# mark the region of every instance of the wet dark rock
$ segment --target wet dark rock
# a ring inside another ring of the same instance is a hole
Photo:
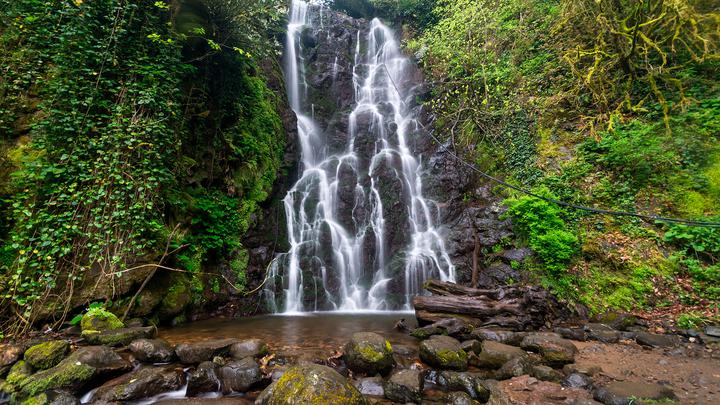
[[[469,340],[461,342],[461,347],[466,353],[470,353],[472,352],[476,354],[480,353],[482,349],[482,345],[480,341],[476,340],[472,339],[474,340]]]
[[[219,369],[218,374],[222,387],[223,392],[227,394],[233,392],[245,392],[259,385],[262,381],[263,377],[258,364],[252,357],[247,357],[241,360],[229,362]]]
[[[667,335],[653,334],[645,332],[641,332],[636,334],[635,339],[637,343],[644,346],[657,347],[669,347],[673,346],[677,343],[677,339],[675,336]]]
[[[364,395],[384,397],[383,379],[380,377],[367,377],[359,380],[354,384],[357,389]]]
[[[87,342],[94,345],[125,346],[129,344],[134,340],[144,338],[149,339],[154,337],[157,333],[157,328],[153,326],[147,327],[140,327],[124,328],[100,331],[88,330],[83,331],[82,336]]]
[[[130,343],[129,350],[138,361],[154,363],[167,363],[172,361],[175,355],[174,351],[167,341],[160,339],[139,339]]]
[[[346,364],[352,371],[369,375],[382,374],[386,374],[391,371],[395,363],[393,356],[393,351],[389,342],[382,336],[376,333],[369,332],[353,333],[350,342],[346,343],[344,357]]]
[[[218,391],[221,387],[221,382],[217,375],[217,369],[218,367],[214,362],[206,361],[199,364],[196,369],[190,372],[187,379],[187,389],[186,394],[191,397],[196,396],[199,394]]]
[[[479,355],[470,357],[471,364],[477,367],[483,368],[496,369],[501,367],[506,363],[515,358],[522,357],[527,357],[527,353],[520,348],[489,340],[487,340],[482,342],[482,349]]]
[[[421,342],[419,347],[420,359],[429,365],[442,369],[448,369],[461,371],[467,369],[468,361],[467,353],[460,347],[460,342],[453,338],[448,336],[434,336]]]
[[[328,367],[315,364],[305,364],[289,368],[278,380],[274,382],[261,393],[256,402],[259,405],[290,405],[298,403],[307,404],[328,404],[367,405],[368,401],[358,390],[336,371]]]
[[[411,333],[411,335],[419,339],[426,339],[434,335],[447,335],[458,338],[466,336],[471,332],[472,328],[467,322],[457,318],[445,318],[426,326],[414,329]]]
[[[183,364],[196,364],[201,362],[210,360],[216,356],[227,354],[231,345],[238,341],[235,339],[220,339],[210,341],[186,344],[180,344],[176,346],[175,351],[178,357]]]
[[[516,332],[505,330],[484,329],[476,329],[472,331],[471,336],[476,339],[483,341],[487,340],[494,341],[509,345],[519,346],[522,340],[527,334],[523,332]]]
[[[580,328],[569,328],[559,327],[554,329],[554,332],[560,334],[563,338],[572,340],[581,341],[587,341],[587,332]]]
[[[563,380],[562,384],[564,387],[575,388],[588,389],[592,388],[592,379],[588,376],[584,374],[580,373],[571,373]]]
[[[160,400],[154,403],[156,404],[167,405],[237,405],[252,405],[255,403],[243,397],[221,397],[217,398],[187,398],[171,399]]]
[[[389,400],[402,403],[406,403],[410,402],[419,403],[421,399],[424,385],[424,381],[419,370],[408,369],[393,373],[384,385],[385,397]]]
[[[418,339],[423,340],[435,335],[442,335],[446,332],[442,328],[432,325],[427,325],[427,326],[415,328],[410,333],[410,335]]]
[[[182,369],[174,366],[165,366],[159,367],[148,366],[139,369],[133,372],[109,381],[98,388],[92,397],[92,402],[106,403],[116,401],[129,401],[147,398],[166,392],[180,389],[185,382],[184,375]]]
[[[552,365],[557,365],[571,363],[574,361],[575,356],[578,351],[571,341],[561,338],[557,334],[547,333],[532,333],[525,337],[521,343],[521,347],[526,350],[536,351],[540,353],[544,361]]]
[[[598,323],[606,325],[616,330],[621,331],[626,331],[630,327],[634,326],[637,321],[637,317],[628,313],[611,311],[601,315],[596,316],[594,320]]]
[[[492,255],[492,257],[501,259],[508,264],[512,264],[512,262],[521,262],[530,257],[535,253],[529,248],[520,248],[518,249],[512,249],[504,250],[498,253]]]
[[[452,392],[446,395],[446,403],[450,405],[475,405],[480,403],[472,399],[470,395],[464,392]]]
[[[34,404],[57,405],[77,405],[81,402],[74,396],[70,393],[62,390],[49,390],[36,396],[30,398],[23,402],[23,404]]]
[[[63,389],[73,392],[77,392],[92,381],[131,370],[132,366],[111,349],[105,346],[91,346],[81,348],[67,357],[54,367],[20,379],[16,384],[23,393],[29,396],[33,396],[50,389]]]
[[[239,360],[248,357],[252,357],[259,358],[269,353],[269,348],[261,339],[248,339],[232,344],[229,348],[229,352],[232,357]]]
[[[24,357],[25,361],[35,369],[38,370],[44,370],[55,366],[62,360],[69,349],[69,343],[64,340],[54,340],[35,345],[31,347],[25,352]]]
[[[501,380],[509,379],[514,377],[518,377],[523,375],[530,374],[532,369],[532,365],[529,360],[527,356],[523,356],[519,357],[516,357],[503,364],[501,368],[496,372],[496,379]]]
[[[481,288],[492,288],[509,284],[511,280],[520,280],[521,276],[519,270],[505,263],[494,263],[478,273],[478,281],[477,286]]]
[[[704,328],[704,331],[706,335],[714,337],[720,338],[720,326],[709,325]]]
[[[466,393],[476,400],[486,401],[490,393],[488,388],[483,384],[483,380],[477,375],[473,373],[450,371],[441,371],[437,378],[437,384],[445,390],[448,391],[461,391]]]
[[[585,331],[588,333],[588,338],[591,339],[600,341],[604,343],[616,343],[619,339],[620,336],[618,331],[606,325],[598,323],[589,323],[584,326]]]
[[[546,381],[558,383],[563,380],[563,374],[556,370],[548,366],[542,365],[535,365],[531,367],[529,375],[530,375],[542,381]]]
[[[637,402],[637,400],[670,401],[677,399],[673,391],[668,387],[657,384],[627,381],[614,381],[605,386],[597,388],[593,392],[594,399],[599,401],[606,405],[626,405]]]

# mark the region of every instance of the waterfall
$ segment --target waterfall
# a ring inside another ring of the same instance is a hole
[[[283,200],[286,216],[289,251],[275,259],[267,289],[269,300],[275,311],[289,313],[322,310],[344,311],[410,309],[411,297],[421,293],[423,281],[431,277],[447,281],[455,281],[455,272],[436,226],[440,211],[436,204],[423,196],[422,165],[411,149],[414,137],[421,136],[423,132],[418,120],[412,79],[406,76],[413,64],[403,54],[394,32],[377,18],[358,30],[354,38],[354,54],[349,58],[339,53],[330,57],[327,68],[333,83],[339,78],[342,60],[350,59],[354,100],[346,113],[347,127],[340,145],[315,117],[315,106],[310,100],[311,89],[307,77],[308,62],[303,37],[305,30],[331,30],[330,12],[301,0],[292,0],[287,32],[284,65],[289,103],[296,115],[301,156],[302,174]],[[390,249],[390,234],[394,244],[403,243],[400,248]],[[321,13],[318,20],[312,13]]]

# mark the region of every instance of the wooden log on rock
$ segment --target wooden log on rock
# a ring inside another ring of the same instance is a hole
[[[414,297],[413,302],[419,324],[424,325],[434,323],[441,320],[454,317],[459,318],[477,327],[498,327],[515,330],[535,330],[559,317],[563,311],[557,300],[548,291],[538,287],[508,287],[489,290],[466,287],[451,283],[429,280],[424,287],[435,295]]]

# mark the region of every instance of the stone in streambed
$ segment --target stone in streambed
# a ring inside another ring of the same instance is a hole
[[[147,366],[107,382],[97,389],[92,397],[92,401],[98,403],[107,403],[115,401],[130,401],[148,398],[165,392],[179,390],[185,382],[184,374],[181,368],[173,366],[167,366],[157,367]]]
[[[558,383],[563,380],[563,374],[556,370],[548,366],[542,365],[536,365],[531,368],[529,375],[538,379],[538,380]]]
[[[172,361],[175,355],[174,351],[167,341],[160,339],[139,339],[130,343],[129,350],[138,361],[153,363],[167,363]]]
[[[486,329],[482,328],[480,329],[476,329],[472,331],[471,336],[475,339],[482,341],[490,340],[508,345],[519,346],[522,340],[527,334],[526,332],[515,332],[506,330]]]
[[[235,339],[217,339],[219,340],[214,340],[196,343],[180,344],[176,346],[175,351],[181,363],[186,364],[197,364],[202,362],[211,360],[216,356],[221,356],[227,354],[231,345],[239,341]]]
[[[259,358],[264,356],[269,353],[269,348],[261,339],[248,339],[232,344],[229,348],[229,353],[234,359],[239,360],[249,357]]]
[[[589,339],[596,340],[605,343],[617,343],[620,337],[620,333],[609,326],[603,324],[597,323],[589,323],[584,325],[584,329],[587,333]]]
[[[331,368],[316,364],[304,364],[288,368],[279,379],[266,388],[256,400],[256,404],[263,405],[323,404],[368,405],[367,399],[349,382],[341,375]]]
[[[218,391],[221,387],[221,383],[217,375],[217,370],[218,366],[215,363],[208,361],[199,364],[196,369],[189,373],[187,380],[188,387],[187,385],[186,395],[191,397],[196,396],[199,394]]]
[[[79,405],[80,401],[74,396],[66,391],[58,390],[50,390],[33,397],[29,398],[22,402],[22,405]]]
[[[367,377],[359,380],[354,384],[357,389],[364,395],[384,397],[383,379],[380,377]]]
[[[489,340],[487,340],[482,342],[482,349],[479,355],[475,356],[471,356],[470,361],[471,364],[477,367],[491,369],[496,369],[501,367],[506,363],[515,358],[520,357],[527,357],[527,353],[520,348]]]
[[[148,339],[156,336],[158,330],[153,326],[147,327],[134,327],[100,331],[94,330],[86,330],[82,332],[82,337],[89,343],[94,345],[125,346],[129,344],[134,340],[144,338]]]
[[[386,374],[390,372],[395,364],[392,347],[387,339],[376,333],[368,332],[354,333],[351,339],[345,347],[344,359],[349,369],[355,372],[369,375],[382,374]]]
[[[654,347],[667,347],[674,346],[677,341],[676,337],[668,335],[655,334],[644,332],[637,332],[635,338],[636,342],[641,345],[645,346]]]
[[[229,362],[221,367],[218,372],[219,379],[220,379],[223,392],[227,394],[234,392],[246,392],[252,388],[256,387],[261,383],[263,378],[259,366],[252,357],[247,357],[241,360]]]
[[[503,380],[521,376],[523,375],[530,374],[532,369],[532,365],[530,361],[528,356],[520,356],[514,358],[503,364],[501,368],[495,373],[495,378],[499,380]]]
[[[552,365],[560,365],[574,362],[574,358],[578,351],[574,344],[570,341],[562,338],[556,334],[546,333],[532,333],[525,337],[521,343],[522,349],[539,352],[543,358],[543,360]]]
[[[569,328],[559,327],[554,329],[554,332],[560,334],[563,338],[572,340],[581,341],[586,341],[588,336],[586,331],[580,328]]]
[[[81,322],[80,324],[83,332],[86,331],[101,331],[119,329],[126,327],[121,320],[116,315],[104,309],[92,309],[82,316]]]
[[[441,369],[447,369],[463,371],[467,369],[468,363],[468,357],[466,352],[462,349],[459,341],[449,336],[433,336],[427,340],[421,341],[419,349],[420,359],[429,365]]]
[[[563,371],[565,374],[580,373],[585,374],[591,377],[603,371],[601,367],[597,365],[590,365],[574,363],[572,364],[568,364],[563,367]]]
[[[413,402],[418,404],[421,400],[424,382],[420,371],[412,369],[407,369],[393,373],[384,385],[385,397],[392,401],[403,403]]]
[[[448,391],[461,391],[466,393],[476,400],[487,401],[490,394],[489,390],[485,385],[483,379],[473,373],[450,371],[443,371],[439,373],[437,380],[437,384],[445,390]]]
[[[130,370],[132,366],[111,349],[105,346],[82,347],[60,362],[57,366],[34,374],[18,381],[17,386],[26,395],[33,396],[49,389],[66,389],[72,392],[77,392],[91,381]]]
[[[481,342],[473,339],[474,340],[469,340],[461,342],[461,347],[465,352],[469,354],[472,353],[478,354],[481,352],[482,348]]]
[[[563,387],[574,388],[588,389],[592,388],[592,381],[590,377],[584,374],[580,373],[571,373],[566,377],[562,383]]]
[[[35,345],[31,347],[25,352],[24,357],[25,361],[35,369],[40,370],[44,370],[55,366],[61,361],[69,349],[69,342],[62,340],[54,340]]]
[[[479,402],[471,398],[471,396],[464,392],[452,392],[446,395],[446,403],[450,405],[479,405]]]
[[[677,398],[673,391],[668,387],[657,384],[627,381],[616,381],[608,384],[593,391],[593,398],[607,405],[624,405],[635,402],[638,400],[665,401],[673,401]]]

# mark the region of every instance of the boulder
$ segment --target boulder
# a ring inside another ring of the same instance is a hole
[[[616,330],[615,330],[610,326],[598,323],[589,323],[584,326],[584,330],[588,333],[588,338],[593,340],[597,340],[604,343],[616,343],[620,337],[620,333]]]
[[[425,339],[433,335],[448,335],[456,338],[464,335],[468,335],[472,330],[472,326],[462,319],[453,317],[451,318],[447,318],[441,319],[427,326],[414,329],[411,333],[412,336],[422,339]]]
[[[229,348],[229,353],[234,359],[239,360],[249,357],[261,358],[270,352],[268,347],[261,339],[248,339],[232,344]]]
[[[370,332],[362,332],[353,334],[351,339],[345,347],[344,359],[349,369],[357,373],[363,373],[369,375],[382,374],[386,374],[390,372],[395,364],[392,347],[389,342],[385,338],[378,334]]]
[[[639,332],[635,334],[635,339],[637,343],[644,346],[655,347],[669,347],[673,346],[677,343],[677,339],[675,336],[660,334],[655,334],[644,332]]]
[[[76,393],[91,381],[128,371],[133,367],[107,346],[82,347],[67,357],[54,367],[34,374],[22,379],[17,385],[27,396],[33,396],[50,389],[65,389]]]
[[[159,400],[153,404],[166,405],[252,405],[255,403],[248,399],[240,397],[219,397],[217,398],[189,398],[167,399]]]
[[[92,309],[82,316],[81,322],[80,324],[83,331],[103,331],[107,330],[120,329],[125,327],[122,321],[112,313],[102,308]]]
[[[482,349],[482,345],[480,341],[478,340],[466,340],[461,343],[461,348],[467,353],[473,353],[478,354],[480,353]]]
[[[369,405],[367,399],[351,384],[341,375],[331,368],[316,364],[304,364],[288,368],[279,379],[266,388],[255,401],[257,405],[291,405],[300,403],[307,404],[333,404],[356,405]]]
[[[553,365],[558,365],[572,363],[578,351],[574,344],[570,341],[557,336],[557,334],[541,333],[532,333],[525,337],[521,343],[522,349],[539,352],[547,363]]]
[[[357,389],[364,395],[383,397],[384,396],[383,379],[380,377],[367,377],[359,380],[354,384]]]
[[[225,394],[236,392],[245,392],[259,385],[262,381],[263,377],[258,364],[252,357],[247,357],[241,360],[231,361],[221,367],[218,372],[218,376],[221,382],[222,389]]]
[[[559,327],[554,329],[554,332],[560,334],[564,338],[579,341],[586,341],[588,336],[586,331],[580,328],[569,328]]]
[[[482,341],[482,349],[479,355],[475,356],[471,356],[470,361],[471,364],[477,367],[491,369],[496,369],[501,367],[506,363],[515,358],[520,357],[527,357],[527,353],[519,348],[490,340]]]
[[[201,362],[196,369],[189,373],[187,381],[187,386],[186,395],[192,397],[203,393],[220,391],[221,383],[217,375],[217,370],[218,366],[214,363],[209,361]]]
[[[588,376],[584,374],[580,373],[571,373],[563,380],[562,385],[565,387],[571,388],[592,389],[592,379]]]
[[[420,359],[424,362],[433,367],[444,369],[458,370],[461,371],[467,369],[468,361],[467,353],[462,349],[458,340],[448,336],[434,336],[421,342],[419,349]]]
[[[563,387],[559,384],[545,381],[540,381],[533,377],[525,375],[500,382],[492,386],[490,398],[487,405],[520,405],[535,404],[550,405],[571,404],[584,403],[579,401],[584,401],[591,400],[590,393],[584,390],[573,388],[567,388]]]
[[[42,404],[46,405],[79,405],[80,401],[74,396],[68,392],[61,390],[48,390],[48,391],[27,399],[21,404],[26,405]]]
[[[180,344],[176,346],[175,351],[180,361],[184,364],[195,364],[210,360],[216,356],[220,356],[228,353],[230,346],[239,341],[235,339],[219,339],[204,342],[185,344]]]
[[[54,340],[35,345],[31,347],[25,352],[24,357],[25,361],[35,369],[40,370],[44,370],[55,366],[62,360],[69,349],[70,346],[68,342],[64,340]]]
[[[595,399],[607,405],[624,405],[644,400],[657,401],[673,401],[678,399],[672,389],[662,385],[650,383],[627,381],[614,381],[602,387],[599,387],[592,392]]]
[[[165,392],[179,390],[185,382],[184,374],[182,369],[174,366],[163,366],[159,367],[147,366],[107,382],[97,389],[92,398],[92,402],[105,403],[116,401],[130,401],[148,398]]]
[[[531,367],[529,375],[538,379],[542,381],[546,381],[558,383],[563,380],[563,374],[556,370],[548,366],[542,365],[535,365]]]
[[[532,371],[532,365],[529,360],[527,356],[520,356],[514,358],[503,364],[501,368],[496,372],[496,379],[503,380],[528,374]]]
[[[567,364],[563,367],[563,371],[565,374],[580,373],[585,374],[589,376],[593,376],[597,374],[602,372],[602,368],[597,365],[591,365],[574,363],[572,364]]]
[[[167,363],[172,361],[175,355],[174,351],[167,341],[160,339],[139,339],[131,342],[129,346],[129,350],[138,361],[153,363]]]
[[[521,341],[528,334],[524,332],[515,332],[506,330],[484,329],[474,329],[471,334],[474,338],[483,341],[487,340],[494,341],[509,345],[519,346]]]
[[[82,337],[89,343],[94,345],[125,346],[129,344],[134,340],[143,338],[147,339],[155,337],[157,330],[153,325],[148,327],[138,327],[124,328],[100,331],[92,330],[84,330],[82,333]]]
[[[393,373],[384,385],[385,397],[392,401],[403,403],[409,403],[407,402],[418,403],[421,401],[424,381],[419,370],[411,369],[407,369]]]
[[[474,399],[477,399],[484,402],[489,398],[490,390],[483,384],[483,380],[478,376],[467,372],[443,371],[439,373],[436,383],[446,391],[461,391],[466,393]]]

